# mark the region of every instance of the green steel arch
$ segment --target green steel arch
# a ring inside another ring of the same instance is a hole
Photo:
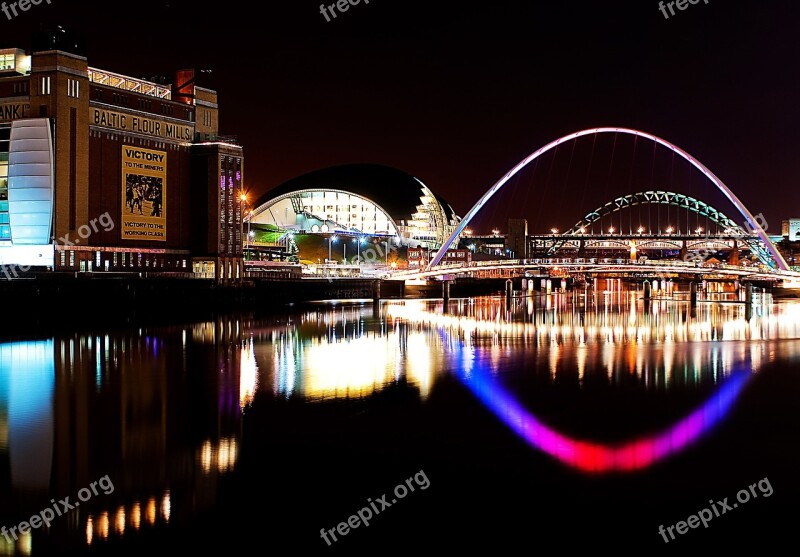
[[[656,190],[634,193],[619,197],[588,213],[577,223],[563,234],[567,236],[582,234],[584,230],[602,219],[625,209],[641,205],[667,205],[690,211],[724,228],[726,237],[738,237],[755,253],[761,262],[770,267],[774,267],[775,263],[770,251],[758,236],[751,234],[726,215],[705,202],[687,195],[673,192]],[[550,249],[550,253],[554,253],[563,247],[565,241],[558,242]]]

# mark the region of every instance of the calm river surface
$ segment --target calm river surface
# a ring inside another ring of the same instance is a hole
[[[509,309],[503,297],[454,300],[444,314],[441,301],[420,300],[305,304],[277,312],[231,315],[205,322],[147,328],[99,330],[0,341],[0,555],[144,554],[169,550],[186,554],[400,554],[473,550],[490,554],[609,549],[627,554],[759,546],[766,551],[791,538],[797,515],[800,456],[800,303],[760,300],[749,322],[737,300],[701,302],[693,312],[685,301],[659,300],[647,304],[625,291],[585,297],[566,294],[516,300]],[[689,518],[708,508],[707,528]]]

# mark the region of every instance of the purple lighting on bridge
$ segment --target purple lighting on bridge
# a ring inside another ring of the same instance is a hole
[[[427,266],[428,270],[435,266],[439,265],[447,250],[457,239],[477,213],[494,194],[498,191],[512,178],[530,163],[561,144],[584,136],[603,133],[621,133],[645,138],[671,150],[691,164],[710,180],[736,208],[745,219],[751,229],[755,231],[773,258],[778,268],[785,271],[789,270],[789,266],[771,242],[755,218],[738,198],[714,173],[684,150],[669,142],[654,135],[633,129],[612,127],[601,127],[581,131],[565,136],[546,145],[533,153],[520,162],[486,192],[461,221],[451,236],[442,244],[442,248]]]

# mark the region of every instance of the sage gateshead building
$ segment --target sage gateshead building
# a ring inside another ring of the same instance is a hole
[[[439,249],[461,221],[448,203],[417,178],[400,170],[381,165],[356,164],[332,167],[311,172],[291,180],[269,191],[253,204],[253,211],[248,217],[253,224],[272,225],[299,233],[337,233],[392,237],[404,246]]]
[[[234,139],[219,135],[219,109],[216,90],[201,86],[201,76],[192,70],[179,70],[169,76],[141,79],[90,66],[79,45],[60,32],[35,36],[31,49],[0,48],[0,264],[37,267],[69,271],[199,273],[220,279],[237,279],[242,271],[242,238],[243,150]]]

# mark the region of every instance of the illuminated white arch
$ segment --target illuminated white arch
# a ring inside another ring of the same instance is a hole
[[[343,189],[333,188],[306,188],[300,189],[272,198],[256,207],[248,218],[252,221],[263,214],[277,204],[290,198],[304,194],[311,194],[319,192],[335,193],[349,196],[375,206],[376,209],[384,214],[388,223],[394,228],[393,236],[400,237],[400,228],[392,215],[379,204],[373,200],[366,197]]]
[[[646,138],[673,151],[690,163],[708,178],[726,197],[746,220],[750,228],[755,231],[772,256],[778,268],[782,270],[788,270],[789,266],[779,252],[772,244],[764,231],[757,222],[755,218],[733,192],[712,172],[708,168],[685,151],[673,144],[652,134],[628,128],[606,127],[600,127],[581,131],[565,136],[546,145],[533,153],[520,162],[486,192],[465,216],[451,236],[444,242],[443,246],[427,267],[428,270],[440,263],[449,247],[455,242],[471,220],[490,198],[527,165],[545,153],[566,142],[588,135],[603,133],[621,133]]]

